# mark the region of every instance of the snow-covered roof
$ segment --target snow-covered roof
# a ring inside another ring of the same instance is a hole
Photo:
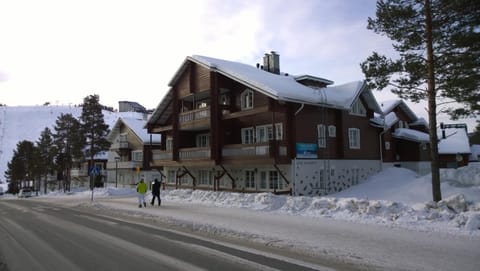
[[[448,128],[444,129],[445,133],[445,139],[443,138],[442,129],[438,130],[438,139],[439,137],[438,150],[439,154],[456,154],[460,153],[463,154],[467,154],[471,153],[467,131],[463,128]]]
[[[410,118],[411,122],[415,122],[419,119],[416,115],[410,108],[403,100],[396,99],[394,100],[388,100],[380,102],[380,106],[384,114],[387,114],[391,112],[397,107],[398,107]]]
[[[393,137],[422,143],[428,143],[429,141],[429,134],[421,132],[416,130],[405,128],[397,128],[393,134]]]
[[[374,118],[370,119],[370,120],[375,126],[384,128],[388,128],[392,127],[395,123],[397,123],[399,119],[398,118],[395,112],[391,112],[386,115],[382,117],[382,115],[376,114],[375,114]]]
[[[364,81],[356,81],[340,85],[321,88],[314,88],[298,83],[296,79],[305,77],[305,75],[298,77],[287,75],[274,74],[247,64],[208,57],[204,56],[195,55],[186,58],[182,65],[177,71],[168,86],[173,86],[180,78],[181,74],[187,69],[188,65],[192,62],[219,73],[250,88],[276,100],[329,107],[344,110],[349,110],[354,102],[361,95],[366,100],[368,108],[380,114],[381,110],[370,90],[367,89]],[[162,114],[170,111],[169,107],[172,97],[170,89],[169,91],[157,108],[148,122],[154,122],[160,119]]]
[[[121,123],[123,123],[131,129],[140,140],[144,143],[150,143],[150,136],[152,139],[152,143],[160,143],[160,135],[156,134],[149,134],[144,127],[146,122],[143,118],[127,117],[120,117],[115,124],[111,131],[107,137],[109,141],[113,141],[117,137],[120,130]]]

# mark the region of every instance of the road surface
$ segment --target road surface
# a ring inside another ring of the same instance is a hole
[[[0,271],[31,270],[140,270],[252,270],[326,270],[345,269],[340,266],[334,269],[306,263],[290,258],[222,242],[194,236],[168,229],[164,229],[147,224],[103,215],[96,212],[23,199],[24,200],[0,200]]]

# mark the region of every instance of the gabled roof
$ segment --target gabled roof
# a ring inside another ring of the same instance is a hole
[[[416,122],[418,119],[417,115],[412,111],[406,103],[402,100],[396,99],[398,100],[390,100],[384,101],[380,103],[381,108],[384,114],[387,114],[391,112],[397,107],[399,107],[411,120],[411,122]]]
[[[146,121],[140,118],[126,117],[120,117],[115,124],[108,135],[107,134],[107,139],[111,142],[118,137],[122,123],[131,129],[141,142],[146,143],[150,143],[150,136],[152,139],[152,143],[156,144],[160,143],[160,135],[156,134],[149,134],[145,128],[144,128]]]
[[[367,103],[368,108],[380,114],[381,110],[370,90],[367,89],[364,81],[357,81],[341,85],[315,89],[301,84],[296,81],[298,77],[287,75],[282,75],[271,73],[247,64],[202,56],[195,55],[187,57],[170,82],[168,86],[173,86],[179,80],[181,76],[192,62],[211,70],[219,73],[250,88],[276,100],[290,102],[329,107],[344,110],[349,110],[356,99],[361,95]],[[166,121],[165,117],[160,116],[171,111],[171,103],[172,95],[170,89],[159,105],[148,122],[150,123]],[[322,79],[326,82],[332,82],[325,79]]]

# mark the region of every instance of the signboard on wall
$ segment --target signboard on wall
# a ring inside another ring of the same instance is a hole
[[[318,158],[317,151],[317,146],[316,144],[304,143],[296,143],[296,158],[316,159]]]

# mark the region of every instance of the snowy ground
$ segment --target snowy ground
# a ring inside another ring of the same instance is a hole
[[[399,168],[388,168],[361,184],[339,193],[325,197],[303,197],[279,196],[269,193],[249,194],[195,190],[162,190],[162,207],[138,208],[135,191],[131,189],[109,188],[95,190],[94,203],[90,202],[91,191],[75,191],[68,194],[55,192],[37,197],[38,200],[53,201],[74,206],[84,206],[107,210],[126,215],[160,220],[176,226],[226,236],[253,240],[271,246],[300,248],[306,251],[316,251],[354,261],[390,268],[401,266],[407,270],[473,270],[470,263],[480,257],[480,164],[472,164],[465,168],[441,170],[443,200],[437,204],[431,201],[430,175],[418,177],[414,172]],[[355,244],[343,243],[341,239],[360,238]],[[466,254],[470,262],[455,260]],[[405,243],[413,245],[405,250]],[[407,264],[404,260],[406,256],[411,260]],[[14,196],[2,196],[6,200]],[[402,256],[398,255],[398,251],[404,251]]]
[[[480,164],[476,163],[462,169],[441,169],[441,184],[443,200],[437,203],[431,201],[431,179],[430,175],[419,177],[413,172],[406,169],[396,168],[388,168],[361,184],[339,193],[324,197],[293,197],[268,193],[250,194],[196,190],[164,190],[160,193],[164,203],[190,203],[194,205],[214,206],[221,208],[239,208],[262,212],[315,218],[324,217],[342,220],[354,221],[367,224],[378,224],[401,227],[412,229],[444,232],[463,235],[480,235]],[[135,206],[135,191],[131,189],[110,187],[95,190],[94,196],[98,204],[102,204],[101,199],[120,197]],[[90,199],[91,191],[77,191],[66,195],[62,192],[53,192],[40,197],[54,199]],[[122,208],[111,203],[111,208]]]

